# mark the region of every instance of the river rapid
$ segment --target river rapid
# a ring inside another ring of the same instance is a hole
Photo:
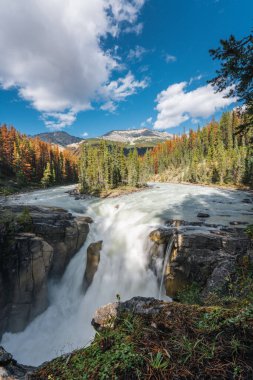
[[[169,219],[182,219],[188,221],[200,220],[197,216],[198,212],[204,212],[209,214],[208,223],[227,225],[231,222],[236,221],[252,223],[253,217],[252,204],[243,202],[245,198],[253,198],[250,194],[245,192],[224,190],[200,186],[173,184],[150,184],[150,189],[117,198],[103,199],[91,198],[76,200],[67,193],[73,186],[62,187],[32,192],[9,198],[8,203],[27,204],[62,207],[77,215],[89,215],[96,221],[91,226],[91,230],[85,244],[70,262],[61,280],[49,284],[50,305],[46,311],[29,324],[24,331],[16,334],[5,333],[1,343],[7,351],[12,353],[15,359],[20,363],[32,365],[38,365],[59,355],[89,344],[95,334],[90,322],[95,310],[100,306],[110,302],[116,301],[116,294],[120,295],[121,301],[136,296],[158,297],[160,285],[153,273],[147,266],[149,244],[147,239],[149,232],[165,223]],[[93,281],[86,294],[82,294],[81,288],[86,262],[86,251],[89,244],[99,240],[103,240],[103,245],[99,267]]]

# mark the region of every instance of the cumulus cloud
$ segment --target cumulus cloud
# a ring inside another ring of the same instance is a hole
[[[93,100],[99,98],[101,89],[109,82],[113,71],[119,67],[118,59],[112,54],[101,47],[100,40],[110,34],[115,37],[123,28],[136,26],[139,13],[145,0],[94,0],[90,1],[78,0],[11,0],[0,0],[0,7],[1,20],[0,29],[0,86],[4,89],[17,88],[21,97],[30,102],[33,107],[42,113],[42,117],[48,127],[58,129],[71,124],[75,119],[78,112],[89,109]]]
[[[131,72],[127,72],[129,73],[124,77],[119,78],[116,80],[112,81],[102,88],[101,94],[104,98],[109,100],[104,103],[100,108],[107,111],[114,112],[117,108],[117,103],[123,101],[128,97],[136,93],[138,89],[144,89],[148,84],[148,79],[146,78],[140,81],[136,80],[134,76]]]
[[[86,132],[82,133],[82,137],[84,137],[84,138],[88,136],[88,134],[89,133]]]
[[[154,129],[165,129],[175,127],[188,120],[200,118],[206,118],[212,115],[217,111],[237,101],[236,98],[224,98],[226,91],[215,93],[213,87],[209,84],[188,92],[186,91],[188,83],[186,82],[180,82],[182,83],[177,83],[170,86],[165,90],[158,94],[156,100],[157,104],[156,109],[158,112],[157,118],[154,124]]]

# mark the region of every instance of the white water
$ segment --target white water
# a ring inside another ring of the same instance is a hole
[[[146,239],[150,231],[156,228],[169,218],[176,218],[191,221],[197,220],[196,216],[199,211],[211,213],[207,223],[227,224],[231,221],[237,220],[252,222],[252,205],[240,202],[247,194],[240,192],[218,190],[211,188],[197,186],[166,184],[159,184],[148,190],[119,198],[100,200],[95,199],[83,200],[75,200],[65,192],[72,187],[63,187],[30,193],[13,198],[11,202],[20,203],[64,207],[76,215],[85,214],[91,216],[95,221],[85,244],[69,264],[61,281],[57,284],[50,284],[50,307],[30,324],[23,332],[15,334],[5,333],[1,343],[19,362],[27,364],[37,365],[58,355],[89,343],[94,334],[90,322],[96,308],[109,302],[116,300],[116,294],[120,294],[122,300],[128,299],[134,296],[159,296],[159,289],[155,276],[147,267],[147,257],[148,243]],[[86,250],[90,242],[104,240],[99,267],[92,283],[86,294],[82,295],[80,290],[86,262]]]

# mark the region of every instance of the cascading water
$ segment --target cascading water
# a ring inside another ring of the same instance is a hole
[[[162,297],[164,289],[164,282],[166,271],[167,266],[169,262],[173,246],[174,242],[174,235],[172,235],[169,242],[168,243],[166,249],[163,265],[162,272],[161,281],[160,283],[159,294],[158,298],[161,299],[162,299]]]
[[[99,306],[116,300],[116,294],[120,294],[121,299],[125,300],[135,296],[147,296],[156,297],[160,294],[156,278],[152,271],[148,269],[148,260],[146,240],[150,232],[158,227],[170,218],[192,221],[196,220],[196,212],[211,209],[211,216],[208,222],[227,224],[236,217],[242,221],[249,222],[252,217],[249,212],[250,205],[241,202],[246,194],[242,192],[233,192],[198,186],[190,186],[171,184],[159,184],[148,190],[114,199],[107,199],[101,200],[92,198],[81,200],[76,200],[65,192],[74,187],[64,187],[38,191],[13,198],[10,202],[16,203],[41,205],[62,207],[77,215],[87,214],[95,220],[85,244],[70,262],[60,282],[49,284],[50,305],[46,311],[29,324],[24,331],[16,334],[5,333],[0,344],[8,351],[12,353],[15,359],[24,364],[37,365],[58,355],[88,344],[94,335],[90,322],[95,311]],[[86,260],[86,251],[89,244],[99,240],[103,240],[100,263],[91,285],[84,296],[81,289]],[[169,259],[172,243],[167,248],[164,269]],[[162,280],[160,290],[161,296],[165,273],[163,268]]]

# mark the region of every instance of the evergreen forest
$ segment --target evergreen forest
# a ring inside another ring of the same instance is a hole
[[[76,158],[67,150],[60,150],[58,146],[54,146],[44,142],[37,138],[31,138],[19,133],[14,127],[8,128],[5,124],[0,127],[0,188],[1,192],[6,192],[33,185],[38,185],[44,187],[76,182],[78,177]],[[10,178],[13,185],[13,190],[10,186]],[[8,185],[6,185],[5,179],[8,179]]]
[[[79,163],[79,179],[81,192],[97,194],[102,191],[124,186],[138,187],[142,186],[148,181],[163,181],[186,182],[203,184],[234,185],[239,186],[243,184],[253,188],[253,165],[252,142],[252,130],[242,133],[237,133],[239,125],[246,119],[247,115],[241,115],[236,111],[223,113],[219,122],[213,120],[206,126],[196,131],[192,130],[165,142],[158,144],[155,148],[147,150],[143,156],[139,155],[135,147],[126,155],[123,145],[110,143],[103,141],[97,146],[91,146],[83,145]]]

